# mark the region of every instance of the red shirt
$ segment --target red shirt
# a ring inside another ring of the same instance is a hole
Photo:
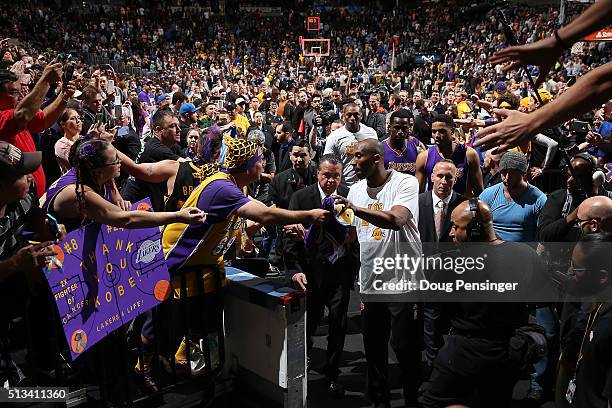
[[[18,131],[16,128],[16,122],[14,116],[14,109],[0,111],[0,140],[5,141],[12,144],[18,148],[23,152],[32,152],[36,151],[36,147],[30,131],[37,133],[41,132],[45,130],[45,116],[43,111],[38,111],[33,118],[28,124],[25,130]],[[39,197],[45,193],[46,185],[45,174],[41,165],[32,175],[36,183],[37,191]]]

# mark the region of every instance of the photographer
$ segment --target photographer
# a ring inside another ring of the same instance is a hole
[[[94,125],[106,124],[108,128],[112,128],[114,123],[114,119],[108,110],[104,107],[102,95],[99,89],[93,86],[86,86],[82,92],[83,108],[81,112],[81,116],[83,123],[81,131],[81,135],[86,135],[91,127]]]
[[[306,134],[310,143],[311,147],[315,153],[314,156],[317,160],[322,155],[326,137],[330,132],[329,126],[336,120],[339,119],[339,115],[336,114],[333,107],[333,102],[328,99],[321,101],[321,97],[316,94],[312,97],[311,104],[311,110],[306,112],[305,116]]]
[[[566,167],[567,181],[567,187],[551,192],[541,212],[538,230],[538,238],[540,242],[576,242],[580,236],[580,231],[578,227],[579,220],[577,215],[579,206],[587,197],[600,196],[608,196],[612,194],[596,183],[594,175],[597,170],[596,159],[587,153],[579,153],[570,159],[571,171]]]

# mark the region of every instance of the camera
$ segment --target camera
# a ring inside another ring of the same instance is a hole
[[[335,113],[333,102],[327,99],[322,102],[321,107],[320,113],[314,117],[314,123],[318,126],[325,126],[329,125],[335,121],[339,119],[339,115]]]

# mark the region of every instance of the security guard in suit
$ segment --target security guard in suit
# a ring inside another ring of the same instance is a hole
[[[287,276],[296,288],[307,291],[307,344],[309,353],[313,343],[312,338],[323,315],[325,306],[329,311],[329,333],[325,365],[323,370],[328,382],[328,391],[332,396],[339,397],[344,394],[344,389],[337,379],[340,372],[338,368],[343,349],[347,325],[347,313],[351,289],[358,269],[358,255],[354,244],[338,242],[325,235],[324,226],[322,231],[318,231],[318,237],[308,236],[309,244],[305,245],[304,239],[285,238],[283,246]],[[344,196],[348,195],[348,188],[339,186],[342,173],[342,162],[334,155],[323,155],[319,163],[316,183],[294,193],[289,206],[289,210],[303,210],[321,208],[325,198],[336,194]],[[315,230],[310,230],[309,234],[315,235]],[[340,240],[348,236],[341,234]]]

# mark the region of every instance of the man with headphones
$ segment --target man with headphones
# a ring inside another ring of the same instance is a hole
[[[451,328],[445,344],[440,350],[433,364],[433,370],[428,383],[424,385],[422,403],[424,408],[445,407],[457,404],[472,407],[507,407],[511,405],[513,388],[520,375],[515,362],[511,361],[508,353],[510,340],[516,329],[526,324],[528,320],[528,309],[526,303],[514,302],[503,303],[489,301],[500,297],[493,294],[478,292],[466,292],[466,302],[440,303],[435,304],[440,314],[449,319]],[[467,259],[484,257],[484,268],[477,272],[466,272],[450,279],[465,279],[478,282],[516,282],[519,288],[529,288],[541,275],[543,265],[535,250],[523,243],[505,241],[497,237],[494,229],[492,211],[485,202],[473,198],[460,204],[452,211],[450,236],[459,248],[459,256]],[[442,271],[445,281],[449,278],[448,271]]]

